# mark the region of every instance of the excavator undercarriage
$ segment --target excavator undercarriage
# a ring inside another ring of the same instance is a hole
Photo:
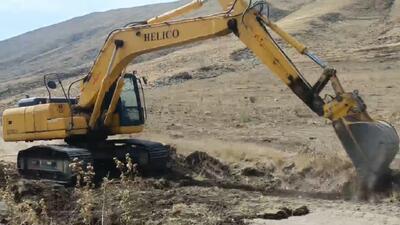
[[[79,162],[84,170],[89,165],[93,166],[95,174],[95,180],[99,181],[104,177],[115,177],[119,176],[121,172],[116,168],[115,159],[125,162],[126,156],[130,157],[137,166],[139,171],[144,174],[156,172],[162,172],[168,168],[170,156],[170,147],[160,143],[136,139],[127,139],[125,140],[113,140],[95,143],[79,143],[71,145],[43,145],[35,146],[19,152],[17,163],[19,173],[25,178],[34,179],[46,179],[62,183],[69,184],[74,183],[75,175],[70,165],[75,162]]]

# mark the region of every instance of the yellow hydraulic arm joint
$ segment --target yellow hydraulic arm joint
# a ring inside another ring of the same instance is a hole
[[[147,23],[150,24],[162,23],[163,22],[168,21],[177,17],[182,16],[200,8],[209,0],[195,0],[183,6],[173,10],[165,13],[159,16],[157,16],[148,20]]]
[[[267,26],[276,33],[284,40],[297,50],[300,54],[304,54],[306,52],[307,48],[306,46],[301,43],[296,39],[278,26],[278,25],[274,23],[268,19],[267,21],[266,19]]]

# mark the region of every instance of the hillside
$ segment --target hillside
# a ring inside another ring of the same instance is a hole
[[[19,36],[0,42],[0,81],[4,81],[0,86],[0,99],[18,94],[23,90],[39,87],[42,85],[41,79],[43,75],[56,73],[64,77],[79,76],[87,72],[92,64],[107,36],[112,30],[122,27],[127,24],[134,21],[142,21],[170,10],[178,7],[190,1],[191,0],[183,0],[175,2],[114,10],[104,12],[98,12],[69,20],[61,23],[35,30]],[[212,1],[200,10],[189,15],[189,17],[212,14],[221,11],[219,4],[215,1]],[[169,49],[163,51],[145,56],[139,57],[136,62],[146,61],[169,53],[175,49]],[[274,18],[279,18],[286,14],[286,11],[276,9],[273,13]]]
[[[182,0],[176,2],[123,9],[118,9],[105,12],[99,12],[76,18],[61,23],[46,27],[0,42],[0,80],[6,80],[11,78],[41,75],[54,72],[61,73],[81,72],[86,70],[92,63],[108,34],[113,30],[134,21],[142,21],[150,18],[189,2],[188,0]],[[190,15],[195,16],[205,15],[221,11],[219,5],[214,1],[208,4],[201,10]],[[276,9],[275,14],[284,12]]]
[[[130,22],[137,21],[141,21],[163,12],[177,7],[183,3],[174,1],[173,3],[162,4],[124,9],[120,9],[99,13],[94,13],[40,29],[0,42],[0,78],[3,79],[36,75],[52,72],[72,71],[75,69],[85,68],[94,58],[109,32]]]

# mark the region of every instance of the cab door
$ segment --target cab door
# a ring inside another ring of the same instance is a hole
[[[134,126],[143,125],[145,121],[144,116],[144,109],[142,105],[138,78],[133,74],[126,74],[124,77],[124,86],[120,96],[120,100],[118,105],[117,110],[119,114],[120,122],[120,127],[129,126]]]

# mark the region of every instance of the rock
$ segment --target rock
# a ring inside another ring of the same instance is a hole
[[[230,55],[231,60],[236,61],[241,61],[253,59],[255,58],[251,51],[247,48],[242,48],[244,49],[239,49],[232,52]]]
[[[343,20],[343,15],[339,13],[331,12],[333,13],[329,13],[322,15],[324,16],[320,16],[320,19],[324,22],[329,23],[333,23]]]
[[[239,123],[234,126],[237,128],[244,128],[244,125],[243,124],[239,124]]]
[[[269,174],[270,175],[275,172],[276,168],[275,163],[271,160],[269,160],[265,162],[257,162],[256,164],[257,168],[263,168],[260,170],[264,171],[265,174]]]
[[[267,165],[266,163],[265,170],[266,171],[269,173],[274,173],[276,169],[276,167],[274,163],[273,162],[269,162]]]
[[[175,124],[173,123],[171,124],[166,127],[167,130],[171,130],[175,128]]]
[[[304,167],[301,171],[300,170],[298,174],[303,177],[304,177],[308,174],[314,171],[313,167],[311,166],[306,166],[308,167]]]
[[[268,137],[264,138],[261,140],[262,142],[271,143],[275,140],[275,138],[271,138]]]
[[[283,167],[282,171],[287,174],[294,168],[295,168],[295,163],[293,162]]]
[[[289,218],[291,215],[291,211],[284,210],[280,210],[276,212],[272,212],[264,213],[257,215],[257,218],[271,220],[280,220]]]
[[[164,77],[159,79],[154,82],[155,84],[155,86],[164,86],[176,84],[182,83],[189,80],[193,79],[193,76],[187,72],[181,72],[168,77]]]
[[[293,210],[286,207],[283,207],[279,209],[287,214],[287,215],[292,216],[293,214]]]
[[[303,206],[294,210],[290,209],[286,207],[283,207],[276,212],[268,212],[260,214],[257,215],[256,218],[271,220],[279,220],[286,219],[292,216],[303,216],[309,214],[310,211],[309,210],[306,206]]]
[[[171,80],[189,80],[193,78],[188,72],[182,72],[177,74],[176,74],[171,77]]]
[[[180,132],[173,132],[175,133],[171,133],[170,136],[175,139],[177,139],[184,138],[184,134]]]
[[[293,211],[293,216],[302,216],[306,215],[310,213],[310,211],[307,206],[301,206],[303,207],[298,208]]]
[[[264,176],[265,174],[265,173],[261,171],[256,168],[252,167],[246,167],[241,170],[241,174],[244,176],[252,176],[257,177]]]
[[[154,188],[157,189],[162,189],[160,190],[166,189],[170,187],[170,184],[166,179],[162,178],[158,180],[156,180],[153,184]]]
[[[207,116],[209,116],[213,114],[209,111],[207,111],[203,113]]]
[[[22,180],[12,186],[11,189],[11,190],[14,194],[15,201],[17,202],[21,201],[23,197],[28,196],[36,196],[40,194],[46,189],[45,184],[36,181],[30,180]]]
[[[5,202],[1,201],[0,202],[0,217],[3,218],[7,217],[8,215],[8,209],[9,211],[7,204]]]
[[[194,172],[207,178],[216,179],[222,179],[230,174],[230,170],[228,166],[224,164],[216,158],[212,157],[206,153],[204,152],[196,151],[186,157],[185,160],[186,166],[192,170]]]
[[[282,180],[278,179],[280,178],[272,178],[268,183],[267,187],[264,189],[269,192],[279,189],[281,189],[282,185]]]

